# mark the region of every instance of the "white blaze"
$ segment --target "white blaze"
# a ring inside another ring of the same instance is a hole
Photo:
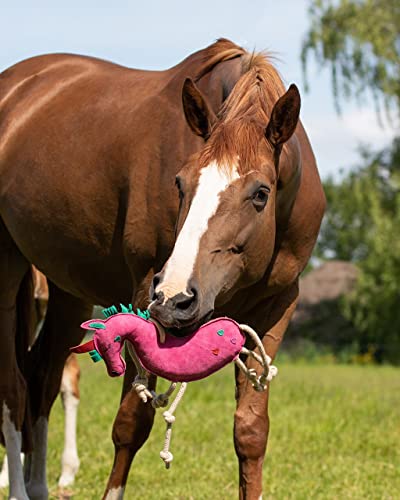
[[[186,293],[188,282],[192,274],[199,248],[200,240],[207,229],[210,218],[216,213],[220,200],[220,196],[229,186],[232,182],[239,178],[236,167],[231,169],[224,169],[218,166],[217,162],[213,162],[201,170],[198,186],[186,219],[177,239],[172,254],[167,263],[162,283],[156,288],[156,292],[164,292],[164,301],[180,293]]]

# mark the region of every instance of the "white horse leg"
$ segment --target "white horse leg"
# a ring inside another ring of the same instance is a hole
[[[7,455],[6,454],[3,461],[2,468],[0,474],[0,489],[3,488],[7,488],[9,485],[9,472]],[[20,453],[21,461],[22,466],[24,463],[24,453]]]
[[[2,468],[0,474],[0,488],[5,488],[9,486],[8,473],[9,475],[8,466],[8,461],[7,456],[6,454],[3,461]]]
[[[20,431],[17,431],[15,425],[11,419],[10,411],[5,402],[3,402],[3,408],[2,415],[3,419],[2,426],[2,431],[4,436],[7,453],[7,457],[9,473],[9,500],[29,500],[25,487],[22,464],[20,455],[21,451],[22,436]]]
[[[44,500],[48,498],[48,492],[46,476],[47,437],[48,433],[48,421],[46,417],[40,416],[34,425],[33,430],[33,451],[31,455],[31,462],[29,480],[26,486],[27,492],[31,500]]]
[[[79,367],[75,358],[69,357],[64,368],[61,385],[61,396],[65,414],[64,435],[64,448],[62,456],[62,470],[58,485],[62,488],[69,486],[74,482],[75,476],[78,471],[80,463],[77,450],[77,440],[76,435],[78,406],[80,401],[79,398],[78,382],[79,378]]]
[[[120,486],[122,487],[113,488],[108,491],[106,496],[105,499],[106,500],[122,500],[124,496],[124,492],[125,488],[124,486]]]

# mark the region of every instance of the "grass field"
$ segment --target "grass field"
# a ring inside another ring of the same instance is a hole
[[[311,498],[332,499],[400,499],[400,370],[390,367],[360,366],[279,364],[280,371],[271,388],[271,430],[267,456],[264,467],[264,498],[285,499],[307,499]],[[175,458],[171,470],[167,472],[158,456],[162,447],[165,428],[161,415],[157,416],[152,435],[134,462],[126,495],[127,499],[159,500],[170,499],[237,499],[237,467],[232,441],[232,415],[234,411],[234,387],[231,366],[207,380],[191,384],[177,413],[171,448]],[[81,466],[73,492],[73,498],[86,500],[100,498],[112,464],[113,450],[110,435],[112,422],[119,400],[120,381],[109,379],[102,364],[93,365],[86,357],[82,362],[81,400],[78,435]],[[50,424],[48,476],[52,497],[57,497],[57,482],[63,438],[63,418],[60,400],[56,401]]]

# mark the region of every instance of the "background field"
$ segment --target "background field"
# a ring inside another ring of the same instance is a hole
[[[287,499],[319,498],[328,499],[359,498],[378,499],[400,498],[400,383],[399,370],[391,367],[289,364],[278,360],[280,372],[272,387],[271,404],[271,430],[268,453],[265,465],[264,498]],[[162,418],[159,414],[151,437],[134,464],[126,494],[126,499],[237,499],[236,481],[237,477],[236,461],[232,441],[232,415],[234,411],[234,387],[232,377],[232,367],[228,368],[207,380],[191,384],[178,412],[171,447],[175,457],[171,471],[166,471],[158,455],[162,446],[165,427]],[[119,400],[120,381],[107,378],[103,364],[94,365],[84,357],[82,364],[81,402],[79,424],[79,447],[81,466],[73,492],[76,499],[97,499],[101,497],[112,462],[113,452],[110,436],[112,422]],[[55,405],[50,425],[48,478],[52,498],[57,497],[57,481],[63,438],[63,415],[59,399]]]

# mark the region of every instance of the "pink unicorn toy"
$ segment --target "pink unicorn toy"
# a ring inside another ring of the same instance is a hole
[[[166,443],[161,455],[168,467],[173,455],[168,450],[172,424],[175,418],[172,414],[185,391],[186,383],[204,378],[219,370],[233,361],[242,369],[257,391],[265,390],[268,382],[278,373],[276,367],[270,365],[271,359],[266,353],[256,332],[246,325],[240,325],[230,318],[220,318],[212,320],[200,327],[196,332],[184,337],[176,337],[166,331],[157,323],[151,320],[147,311],[134,313],[131,304],[128,308],[121,304],[121,313],[113,306],[102,311],[108,317],[104,320],[92,319],[82,323],[81,327],[87,330],[94,330],[93,339],[81,345],[71,348],[72,352],[81,353],[88,352],[94,362],[104,359],[110,377],[122,376],[125,372],[126,364],[121,354],[125,341],[138,370],[138,374],[133,385],[144,403],[150,398],[154,407],[166,406],[169,397],[175,388],[177,382],[181,382],[182,386],[169,411],[163,413],[168,426],[167,430]],[[147,385],[147,373],[162,377],[173,383],[165,394],[158,395],[148,390]],[[262,365],[262,373],[259,377],[254,369],[248,369],[243,361],[239,358],[240,354],[251,356]],[[246,332],[259,349],[259,354],[245,347]]]

